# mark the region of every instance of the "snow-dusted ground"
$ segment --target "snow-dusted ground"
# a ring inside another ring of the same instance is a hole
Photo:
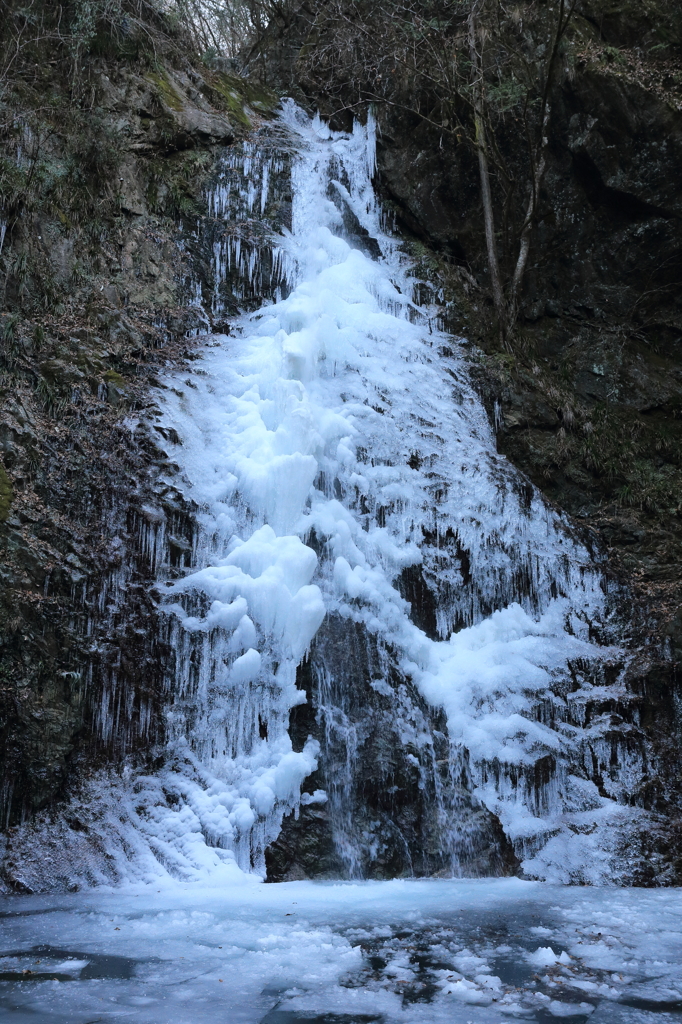
[[[544,1021],[562,1017],[596,1024],[667,1024],[682,1017],[682,891],[560,887],[514,879],[262,884],[254,878],[236,878],[219,889],[165,885],[55,896],[5,897],[0,906],[0,1012],[12,1024],[80,1024],[129,1019],[142,1024],[369,1024],[375,1020],[390,1024],[494,1024],[515,1018]]]

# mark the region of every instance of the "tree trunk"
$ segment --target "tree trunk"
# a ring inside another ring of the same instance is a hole
[[[531,157],[533,161],[531,180],[531,192],[526,213],[519,240],[519,253],[510,289],[507,319],[507,331],[511,332],[518,313],[518,302],[529,255],[532,230],[536,219],[540,188],[545,174],[548,142],[548,132],[551,110],[549,98],[556,65],[560,50],[560,45],[573,18],[577,7],[578,0],[571,0],[567,10],[566,0],[560,0],[559,12],[551,51],[544,77],[540,134],[537,150]]]
[[[537,156],[531,182],[531,192],[524,222],[520,235],[519,252],[510,290],[508,316],[508,329],[512,327],[517,314],[518,304],[518,298],[528,259],[532,230],[535,220],[540,188],[543,180],[546,166],[546,157],[548,141],[546,134],[550,117],[550,107],[547,103],[544,111],[543,122],[541,129],[540,151]]]
[[[475,131],[476,146],[478,154],[479,170],[484,218],[488,264],[494,305],[500,328],[500,332],[503,338],[506,330],[507,310],[501,280],[493,209],[484,115],[484,103],[481,60],[477,47],[476,33],[477,19],[477,4],[470,13],[468,26],[470,58],[472,63]]]

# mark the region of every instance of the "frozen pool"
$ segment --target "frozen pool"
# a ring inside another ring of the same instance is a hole
[[[603,1024],[665,1024],[682,1019],[682,891],[558,887],[512,879],[264,884],[248,879],[218,888],[151,886],[65,895],[4,897],[1,904],[0,1008],[10,1024],[85,1024],[128,1019],[145,1024],[303,1024],[440,1024],[494,1024],[515,1018],[548,1022],[559,1018]]]

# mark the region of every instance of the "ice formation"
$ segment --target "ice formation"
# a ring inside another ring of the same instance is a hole
[[[412,880],[335,884],[300,882],[264,887],[252,878],[218,888],[162,884],[108,892],[9,897],[0,924],[3,951],[0,1011],[8,1022],[58,1024],[131,1019],[140,1024],[308,1024],[312,1021],[363,1024],[497,1024],[504,1020],[548,1022],[558,1018],[614,1024],[673,1024],[682,1002],[682,896],[679,890],[573,889],[511,879],[457,880]]]
[[[438,331],[433,309],[417,305],[418,283],[385,225],[373,191],[374,123],[356,124],[352,134],[334,133],[318,118],[310,121],[289,101],[281,117],[292,153],[292,229],[269,241],[270,301],[238,319],[230,335],[211,335],[190,377],[167,379],[158,426],[176,431],[179,442],[167,448],[181,472],[185,494],[200,509],[192,563],[179,578],[165,582],[165,604],[177,662],[168,697],[171,764],[162,781],[138,779],[140,821],[166,864],[183,828],[220,858],[262,872],[264,849],[277,835],[283,813],[299,806],[301,781],[316,767],[316,742],[295,753],[287,731],[290,709],[305,699],[295,674],[326,613],[363,625],[398,671],[446,713],[453,755],[468,757],[476,798],[494,811],[540,877],[557,871],[537,853],[550,838],[560,861],[575,861],[565,880],[589,870],[594,851],[582,835],[617,815],[618,782],[605,798],[579,765],[601,742],[599,721],[583,729],[582,709],[598,690],[599,667],[619,654],[604,641],[605,594],[593,557],[560,516],[496,452],[494,428],[470,383],[459,343]],[[261,155],[249,144],[230,154],[210,200],[214,216],[264,211],[272,180],[285,166],[276,153]],[[213,245],[216,283],[235,265],[252,291],[261,288],[262,239],[250,246],[229,234]],[[410,566],[419,570],[436,604],[436,636],[418,628],[397,583]],[[539,783],[536,765],[549,757],[553,767]],[[234,190],[234,168],[241,172],[242,188]]]

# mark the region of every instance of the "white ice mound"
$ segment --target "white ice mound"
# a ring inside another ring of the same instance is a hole
[[[277,537],[269,525],[264,525],[243,543],[235,538],[235,546],[226,558],[175,583],[169,589],[169,593],[178,594],[198,591],[212,599],[205,617],[188,615],[178,603],[167,606],[168,610],[177,614],[188,631],[220,629],[231,634],[231,645],[235,652],[256,641],[255,623],[263,634],[279,645],[281,652],[298,664],[324,618],[325,608],[319,588],[310,584],[317,562],[316,554],[295,536]],[[231,666],[228,677],[230,683],[247,683],[260,678],[262,656],[250,645],[247,651],[239,656]]]
[[[528,954],[527,958],[530,963],[538,967],[554,966],[558,964],[566,965],[570,963],[571,959],[567,952],[563,950],[560,954],[556,954],[552,947],[540,947],[536,950]]]

